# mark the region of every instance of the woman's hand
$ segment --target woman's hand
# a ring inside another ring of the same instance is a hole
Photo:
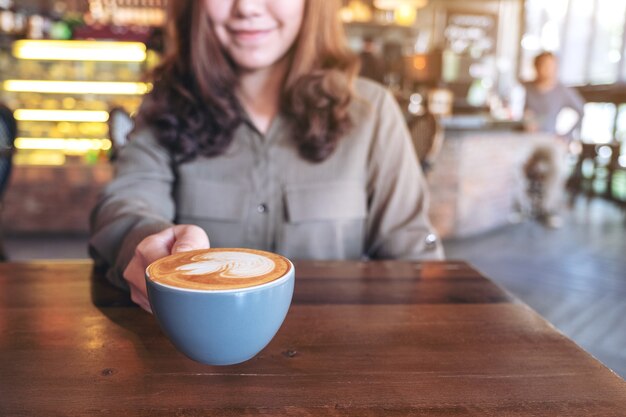
[[[156,260],[171,254],[198,249],[204,249],[210,247],[208,236],[202,228],[194,225],[177,225],[147,237],[138,244],[133,257],[129,263],[123,274],[129,285],[131,294],[131,300],[150,313],[151,309],[147,295],[145,279],[145,271],[148,265]]]

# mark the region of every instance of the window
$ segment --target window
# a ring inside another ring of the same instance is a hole
[[[624,53],[624,27],[626,23],[626,0],[526,0],[526,9],[525,33],[522,39],[522,59],[520,73],[521,79],[530,79],[534,76],[533,59],[538,53],[544,50],[555,52],[560,58],[560,77],[562,82],[571,85],[598,84],[609,84],[626,79],[626,61],[623,57]]]
[[[616,139],[623,141],[626,137],[626,104],[621,104],[618,108],[617,114],[616,125],[615,132],[616,130]]]
[[[611,103],[586,103],[584,110],[584,115],[582,123],[581,137],[584,142],[593,143],[610,143],[613,139],[616,111],[616,106]]]
[[[522,39],[522,64],[521,73],[522,79],[530,79],[534,77],[533,58],[542,51],[548,51],[557,52],[561,49],[562,39],[562,31],[566,16],[569,0],[552,0],[548,2],[541,0],[527,0],[525,12],[526,16],[525,29],[525,33]]]
[[[561,57],[560,62],[560,71],[561,79],[564,83],[578,85],[586,84],[587,73],[587,63],[589,59],[589,53],[590,39],[592,35],[592,27],[594,11],[594,1],[584,0],[572,0],[569,6],[568,17],[564,38],[565,41],[560,52]]]
[[[608,84],[616,82],[618,78],[619,65],[622,55],[622,41],[624,26],[624,22],[626,15],[626,0],[616,0],[606,1],[598,1],[595,15],[594,36],[589,63],[589,82],[593,84]]]

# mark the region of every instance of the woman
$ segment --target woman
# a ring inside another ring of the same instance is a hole
[[[116,178],[105,190],[92,216],[91,252],[96,259],[110,266],[109,279],[118,286],[129,287],[133,301],[149,311],[143,274],[148,263],[171,253],[210,246],[219,247],[246,247],[276,251],[292,259],[441,258],[441,249],[426,217],[425,185],[401,113],[392,97],[376,83],[354,79],[358,69],[356,58],[345,49],[335,0],[183,0],[169,3],[172,22],[168,55],[154,73],[154,87],[139,111],[137,133],[116,159]]]

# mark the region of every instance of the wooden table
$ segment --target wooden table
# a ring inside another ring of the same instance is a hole
[[[408,415],[427,416],[626,416],[626,383],[554,329],[549,323],[464,263],[354,262],[298,262],[294,301],[284,325],[269,346],[248,363],[227,367],[210,367],[193,362],[177,352],[161,332],[151,315],[127,304],[127,299],[101,282],[98,274],[92,275],[92,264],[87,262],[0,263],[0,416],[201,416],[237,416],[242,414],[336,416]]]

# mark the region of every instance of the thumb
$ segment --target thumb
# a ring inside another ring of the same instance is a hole
[[[205,231],[200,227],[193,225],[176,225],[173,229],[175,237],[174,243],[171,250],[171,254],[199,249],[205,249],[210,247],[209,239]]]

